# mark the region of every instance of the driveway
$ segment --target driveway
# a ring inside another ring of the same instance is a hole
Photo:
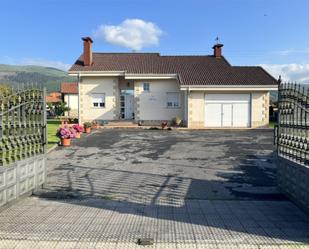
[[[69,192],[80,197],[91,196],[98,196],[103,198],[148,204],[162,202],[183,202],[187,200],[248,200],[276,200],[284,198],[276,188],[276,169],[274,149],[271,131],[203,131],[187,132],[169,131],[105,130],[80,141],[73,147],[64,150],[60,148],[49,155],[49,173],[48,190],[53,191],[65,190],[65,195]]]
[[[276,248],[306,248],[309,241],[309,217],[279,193],[276,187],[276,157],[274,151],[272,130],[218,131],[174,131],[142,130],[114,130],[98,131],[75,142],[71,148],[59,148],[48,155],[48,182],[44,190],[0,213],[0,237],[6,245],[22,246],[30,242],[39,248],[43,242],[52,248],[74,247],[105,248],[133,248],[138,247],[135,243],[138,238],[153,238],[155,243],[151,248],[262,248],[267,245]]]

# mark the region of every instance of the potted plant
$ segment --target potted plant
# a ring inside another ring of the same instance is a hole
[[[71,127],[75,130],[75,133],[76,131],[75,138],[78,138],[78,140],[81,136],[81,134],[83,130],[82,126],[78,125],[80,124],[75,124]]]
[[[61,141],[62,146],[66,146],[64,147],[70,146],[71,142],[71,138],[74,138],[74,133],[72,133],[72,132],[69,128],[65,127],[62,127],[58,129],[56,135],[58,137],[62,140]]]
[[[92,127],[94,129],[98,129],[99,127],[99,123],[97,121],[93,121],[92,124],[91,128]]]
[[[88,122],[86,122],[83,124],[84,128],[84,132],[86,133],[90,133],[91,131],[91,129],[92,123]]]
[[[165,120],[164,123],[163,121],[161,125],[162,129],[163,129],[167,128],[168,124],[167,120],[166,122]]]
[[[180,126],[182,121],[180,117],[179,118],[178,116],[174,118],[173,121],[173,125],[177,127],[179,127]]]

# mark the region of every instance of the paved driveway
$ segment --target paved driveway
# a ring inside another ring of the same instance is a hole
[[[154,238],[156,248],[260,248],[271,245],[284,248],[295,248],[306,247],[309,240],[309,218],[277,191],[276,185],[276,160],[272,138],[272,131],[264,130],[229,131],[186,131],[102,130],[75,142],[73,147],[57,149],[48,155],[48,182],[46,188],[38,194],[0,213],[0,235],[8,243],[21,246],[25,243],[33,243],[40,248],[39,243],[49,243],[49,247],[79,246],[84,247],[120,248],[139,247],[134,243],[139,238]]]
[[[48,187],[51,191],[65,190],[65,193],[71,192],[75,195],[84,196],[97,196],[109,199],[150,204],[162,201],[167,202],[183,202],[187,200],[242,200],[246,199],[255,200],[276,200],[284,198],[276,188],[276,170],[274,150],[271,131],[200,131],[193,132],[155,131],[137,131],[107,130],[95,134],[78,142],[76,146],[64,150],[60,148],[49,155],[49,163],[50,175]]]

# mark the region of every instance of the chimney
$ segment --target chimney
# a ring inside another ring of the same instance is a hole
[[[84,42],[84,50],[83,54],[84,58],[84,66],[91,66],[93,64],[92,55],[92,44],[93,42],[91,38],[89,37],[83,37],[82,39]]]
[[[222,54],[222,49],[221,49],[223,46],[223,44],[218,44],[220,43],[216,44],[213,46],[214,52],[214,57],[219,58],[221,58]]]

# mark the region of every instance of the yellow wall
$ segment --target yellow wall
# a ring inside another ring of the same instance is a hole
[[[178,82],[175,80],[144,80],[142,81],[135,81],[134,87],[135,103],[135,114],[136,120],[171,120],[177,116],[183,119],[184,115],[183,111],[184,109],[184,100],[183,91],[180,91]],[[167,108],[167,92],[180,92],[180,108]],[[150,83],[150,92],[143,92],[143,83],[145,82]]]
[[[118,77],[82,77],[81,81],[79,85],[80,99],[80,122],[82,123],[87,121],[98,120],[113,120],[117,117],[116,104],[116,100],[118,97]],[[92,93],[105,93],[105,108],[98,108],[92,107],[92,103],[91,96]]]
[[[204,126],[205,112],[205,92],[201,91],[193,91],[195,92],[190,92],[188,95],[188,127],[191,128],[203,128]]]
[[[186,102],[185,97],[185,91],[180,91],[178,82],[175,80],[149,80],[131,81],[129,87],[127,81],[121,78],[115,77],[82,77],[79,87],[80,95],[80,122],[96,120],[115,120],[119,119],[119,85],[122,89],[131,88],[134,84],[134,104],[135,120],[155,121],[156,120],[170,120],[177,116],[186,121],[189,128],[204,128],[205,112],[205,95],[206,91],[191,91],[188,95],[188,109],[185,115],[185,106]],[[251,93],[251,128],[267,126],[269,118],[269,92],[265,91],[257,91]],[[167,92],[180,92],[180,108],[167,108]],[[105,108],[92,108],[91,93],[105,93]],[[150,92],[143,92],[143,85],[144,81],[150,83]],[[231,93],[231,91],[225,91],[225,93]],[[212,90],[207,92],[214,93]],[[244,91],[242,93],[249,93]]]
[[[269,122],[269,92],[255,92],[251,94],[252,98],[252,109],[251,123],[253,128],[267,126]]]

